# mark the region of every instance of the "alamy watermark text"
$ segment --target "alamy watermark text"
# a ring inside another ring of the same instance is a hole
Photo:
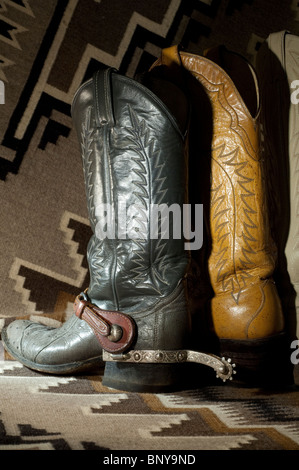
[[[291,100],[292,104],[298,104],[299,102],[299,80],[293,80],[291,83],[290,87],[293,89],[295,89],[291,94]]]
[[[119,199],[116,210],[113,204],[98,204],[95,210],[95,214],[98,220],[95,229],[95,234],[99,240],[107,239],[129,239],[142,241],[150,238],[151,240],[164,239],[185,239],[184,249],[188,250],[197,250],[201,248],[203,243],[203,204],[198,204],[192,205],[188,204],[181,205],[174,203],[169,206],[166,204],[149,204],[149,208],[136,204],[132,204],[127,207],[125,201]]]

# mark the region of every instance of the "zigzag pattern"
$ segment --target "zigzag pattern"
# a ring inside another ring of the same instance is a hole
[[[89,217],[92,230],[94,231],[96,226],[97,221],[95,211],[96,213],[94,198],[95,194],[94,187],[94,175],[93,142],[93,136],[94,130],[91,124],[91,110],[90,108],[87,115],[86,122],[82,124],[81,141],[81,152],[83,164],[83,169]],[[89,268],[92,275],[91,281],[97,285],[100,284],[102,271],[105,264],[105,259],[102,250],[103,246],[103,242],[94,235],[91,239],[87,249],[87,259],[89,263]]]
[[[101,274],[105,265],[105,257],[102,251],[103,244],[100,240],[93,236],[90,241],[87,248],[87,261],[88,259],[90,273],[92,274],[91,279],[91,283],[95,284],[95,285],[99,286],[101,281]]]
[[[22,0],[21,2],[16,0],[0,0],[0,12],[5,12],[7,11],[7,7],[12,7],[26,14],[34,17],[34,14],[29,4],[29,0]]]
[[[51,71],[55,73],[55,58],[59,57],[66,37],[66,33],[72,30],[72,24],[78,8],[84,0],[59,0],[37,55],[32,64],[32,71],[29,76],[25,88],[21,91],[19,100],[11,118],[2,144],[13,151],[14,156],[7,159],[2,155],[0,159],[0,177],[3,181],[9,172],[17,173],[40,118],[45,115],[49,115],[52,109],[58,109],[66,114],[70,114],[70,106],[75,92],[82,82],[90,77],[94,71],[104,66],[111,66],[119,69],[121,73],[131,77],[140,71],[142,72],[150,66],[159,54],[162,47],[166,47],[174,41],[187,45],[191,35],[195,34],[195,25],[197,36],[209,34],[210,29],[200,25],[197,21],[190,20],[193,10],[197,10],[208,16],[213,16],[218,8],[218,3],[213,1],[211,5],[193,0],[187,3],[181,0],[168,0],[168,5],[161,20],[154,21],[139,13],[132,8],[132,14],[118,45],[116,54],[109,52],[103,48],[95,46],[92,38],[88,41],[84,35],[84,45],[82,41],[82,54],[78,56],[78,63],[75,71],[67,85],[67,90],[63,90],[61,86],[54,86],[50,81]],[[34,15],[27,0],[21,3],[10,0],[2,0],[1,4],[3,9],[7,6],[13,6],[23,12],[29,17]],[[94,2],[95,16],[100,15],[103,2]],[[2,62],[0,57],[0,69],[14,62],[6,57]],[[188,19],[188,27],[183,34],[180,28],[180,22],[184,24]],[[78,49],[74,53],[74,58],[77,57]],[[7,81],[11,78],[7,72]],[[83,36],[79,35],[80,40],[83,41]],[[0,78],[4,76],[1,69]],[[140,4],[137,8],[143,10]]]
[[[91,111],[89,108],[88,115],[86,121],[82,126],[81,139],[81,152],[83,164],[84,180],[85,180],[87,201],[91,225],[94,230],[96,223],[95,210],[94,197],[93,170],[93,160],[92,158],[93,150],[92,146],[93,142],[93,129],[90,124],[90,117]]]
[[[17,49],[21,50],[22,49],[16,37],[17,34],[26,32],[28,30],[5,15],[9,15],[6,4],[7,5],[13,6],[20,9],[25,13],[33,15],[31,10],[28,4],[24,7],[15,3],[11,1],[6,0],[2,0],[0,3],[0,41],[2,41]],[[6,58],[6,63],[10,62]],[[2,14],[4,12],[5,16]]]
[[[87,43],[83,54],[81,58],[69,89],[66,93],[58,90],[48,85],[46,91],[54,97],[62,100],[66,102],[71,103],[74,94],[77,89],[85,78],[86,71],[91,61],[93,60],[101,64],[119,69],[121,73],[125,73],[131,58],[132,51],[130,49],[132,42],[143,42],[143,35],[146,34],[147,40],[153,35],[159,38],[166,38],[180,4],[182,0],[170,0],[168,8],[161,23],[153,21],[134,11],[127,25],[126,30],[120,43],[117,49],[117,53],[114,55],[102,49],[95,47],[93,44]],[[128,76],[132,76],[136,73],[134,69],[131,73],[127,73]],[[73,0],[75,4],[79,0]],[[141,39],[136,38],[138,35]],[[76,9],[73,7],[73,11]]]
[[[60,378],[38,374],[6,358],[0,365],[1,418],[0,423],[0,450],[106,450],[106,453],[96,452],[96,461],[103,457],[119,456],[118,449],[126,449],[134,455],[134,450],[150,450],[150,456],[163,448],[184,455],[186,449],[191,457],[195,456],[196,464],[200,464],[203,450],[299,450],[298,402],[295,390],[277,391],[274,395],[265,390],[206,384],[195,390],[161,394],[124,393],[110,390],[102,385],[102,373],[77,377]],[[13,402],[14,408],[13,414],[11,408]]]
[[[254,198],[254,194],[247,186],[252,182],[252,178],[246,177],[246,169],[248,162],[240,162],[238,159],[240,148],[238,147],[225,154],[225,144],[222,145],[213,149],[213,160],[221,169],[225,182],[221,183],[216,187],[212,187],[211,198],[211,206],[213,222],[215,225],[215,230],[217,251],[216,258],[217,260],[216,265],[218,269],[217,276],[217,281],[222,283],[223,290],[231,289],[234,298],[238,299],[241,289],[246,284],[246,280],[251,277],[250,273],[239,269],[242,268],[247,269],[254,265],[254,261],[251,257],[255,255],[255,251],[252,245],[256,240],[253,232],[258,228],[253,221],[251,216],[257,212],[250,206],[250,198]],[[238,216],[238,226],[243,225],[242,235],[243,241],[241,251],[237,249],[236,230],[237,224],[236,219]],[[240,187],[242,192],[238,196],[242,202],[242,207],[237,207],[235,182]],[[224,192],[223,187],[226,183],[230,185],[231,191]],[[229,204],[227,199],[228,194],[232,194],[232,199]],[[241,221],[240,218],[243,213],[245,217]],[[234,168],[232,175],[230,168]],[[227,244],[227,239],[231,239]]]
[[[151,172],[151,167],[154,161],[160,161],[160,151],[154,151],[154,142],[151,138],[144,119],[140,120],[132,108],[128,106],[131,123],[131,128],[126,129],[129,135],[127,139],[131,142],[130,149],[133,149],[137,156],[132,158],[137,164],[138,168],[133,168],[133,172],[137,175],[138,179],[131,182],[138,188],[133,192],[147,212],[147,230],[144,232],[144,223],[145,221],[141,211],[136,219],[136,223],[140,225],[140,228],[147,236],[144,244],[139,240],[133,239],[133,243],[137,246],[134,252],[135,258],[131,260],[137,265],[131,270],[135,274],[135,278],[139,281],[139,287],[148,275],[143,266],[150,265],[151,269],[152,283],[157,292],[160,292],[158,285],[163,279],[157,269],[158,264],[151,259],[153,255],[152,250],[156,250],[153,246],[153,242],[150,238],[151,228],[151,217],[150,213],[153,195],[149,186],[153,180]],[[155,253],[155,261],[156,259],[156,251]]]
[[[3,68],[11,65],[14,65],[14,62],[5,58],[3,55],[0,55],[0,79],[6,82],[7,82],[7,79],[5,74],[3,70]]]
[[[68,291],[74,294],[84,286],[86,282],[87,272],[84,261],[84,257],[80,252],[78,243],[74,239],[74,231],[69,227],[71,219],[79,223],[88,226],[88,221],[69,212],[65,212],[61,220],[60,229],[66,234],[65,242],[70,249],[68,255],[74,260],[74,264],[73,268],[76,274],[73,278],[48,269],[46,267],[35,264],[23,259],[15,258],[14,262],[10,269],[9,277],[15,281],[15,291],[21,295],[24,308],[26,314],[49,313],[45,307],[46,302],[52,305],[52,309],[56,302],[57,291]],[[43,290],[41,288],[48,280],[52,280],[52,286],[47,301],[38,297],[38,301],[33,291]],[[35,273],[34,286],[28,273]]]

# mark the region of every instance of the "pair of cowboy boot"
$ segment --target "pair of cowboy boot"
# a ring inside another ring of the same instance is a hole
[[[122,76],[110,69],[99,72],[78,90],[72,106],[72,114],[81,146],[90,222],[94,233],[88,245],[88,260],[91,278],[89,288],[75,300],[75,314],[60,328],[55,330],[27,321],[14,321],[3,334],[4,346],[14,357],[33,369],[51,373],[72,373],[105,362],[104,384],[118,389],[140,391],[157,391],[188,387],[190,375],[185,363],[193,361],[212,366],[223,379],[231,378],[233,370],[231,363],[214,355],[219,354],[233,358],[237,365],[238,376],[245,381],[288,382],[285,348],[284,318],[276,288],[272,278],[275,267],[275,248],[270,235],[262,162],[260,158],[258,135],[259,95],[255,73],[251,66],[238,56],[221,49],[209,51],[210,58],[180,52],[174,47],[163,51],[161,58],[152,67],[143,84]],[[206,231],[202,249],[193,250],[184,239],[185,232],[184,207],[188,204],[203,204]],[[159,207],[160,219],[155,211]]]

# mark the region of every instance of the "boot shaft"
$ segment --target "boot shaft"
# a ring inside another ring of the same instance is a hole
[[[143,310],[173,292],[184,275],[188,260],[182,233],[182,211],[185,195],[185,185],[184,138],[175,119],[160,99],[142,84],[109,70],[99,73],[80,88],[75,97],[72,108],[72,115],[81,145],[82,156],[89,214],[93,234],[88,247],[88,259],[91,277],[88,295],[100,308],[130,312]],[[164,208],[167,222],[164,227],[159,221],[160,212]],[[179,221],[172,218],[172,209],[179,215]],[[173,237],[175,232],[181,235],[177,238]]]
[[[203,151],[211,153],[198,156],[198,146],[193,145],[198,141],[198,134],[190,145],[192,154],[191,159],[206,159],[210,161],[210,193],[202,195],[209,222],[208,230],[212,241],[209,262],[210,279],[215,293],[228,292],[237,299],[243,289],[258,278],[267,278],[272,275],[275,265],[275,254],[273,242],[270,236],[264,178],[260,152],[258,119],[259,105],[257,83],[253,70],[248,74],[256,88],[256,93],[251,95],[255,103],[245,103],[232,80],[224,70],[206,57],[199,58],[195,61],[193,55],[183,54],[182,59],[184,67],[189,70],[202,87],[208,98],[210,106],[210,122],[206,122],[204,129],[210,124],[210,145]]]

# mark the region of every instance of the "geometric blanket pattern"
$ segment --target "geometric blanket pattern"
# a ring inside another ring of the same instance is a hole
[[[0,450],[166,450],[299,450],[299,373],[297,379],[297,388],[286,392],[271,393],[257,389],[240,388],[230,384],[220,385],[208,385],[196,390],[162,394],[144,394],[123,392],[109,389],[103,386],[101,372],[91,376],[63,377],[41,375],[27,369],[17,362],[7,360],[0,362],[0,394],[1,398],[0,431]]]
[[[207,48],[220,43],[244,55],[253,62],[259,45],[268,35],[270,30],[288,29],[299,35],[299,8],[296,1],[285,7],[266,0],[221,1],[215,0],[153,0],[149,2],[113,0],[43,0],[36,2],[29,0],[0,0],[0,81],[4,84],[5,104],[0,104],[0,183],[1,211],[0,242],[1,247],[0,280],[1,291],[0,304],[0,322],[15,316],[50,314],[53,321],[63,322],[69,316],[70,304],[78,293],[89,285],[85,253],[90,234],[79,145],[70,116],[70,107],[75,92],[82,82],[90,78],[95,70],[107,66],[115,67],[130,78],[146,70],[160,54],[161,48],[180,43],[188,51],[200,54]]]
[[[177,43],[190,52],[201,54],[208,47],[223,44],[248,58],[253,63],[260,43],[272,32],[287,29],[299,36],[299,7],[297,1],[275,2],[268,0],[129,0],[0,0],[0,240],[1,252],[0,275],[0,334],[3,327],[17,317],[33,319],[55,327],[66,321],[73,312],[72,305],[75,296],[88,286],[89,278],[86,257],[87,244],[91,234],[88,219],[79,144],[72,125],[70,106],[76,89],[99,68],[111,66],[130,77],[147,70],[164,48]],[[199,389],[171,394],[151,394],[125,393],[105,388],[102,384],[102,370],[90,375],[60,377],[42,375],[27,369],[4,353],[0,340],[0,450],[126,450],[161,449],[224,450],[299,450],[299,425],[298,368],[295,389],[274,393],[227,384],[208,384]]]

